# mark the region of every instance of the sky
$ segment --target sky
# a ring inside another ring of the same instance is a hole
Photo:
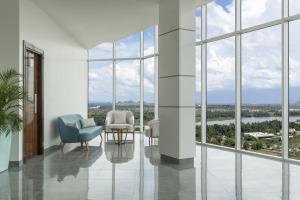
[[[133,101],[137,102],[140,101],[140,60],[127,60],[125,61],[120,61],[116,62],[116,102],[123,101]],[[102,61],[97,62],[90,62],[89,73],[89,103],[100,102],[112,102],[112,83],[112,62]],[[140,33],[136,33],[128,37],[120,40],[116,42],[116,56],[119,58],[135,58],[140,56]],[[144,101],[150,103],[154,103],[154,58],[151,58],[144,60]],[[112,43],[103,43],[89,51],[89,59],[112,58]],[[155,27],[151,27],[144,30],[144,56],[154,54],[154,42]]]
[[[281,71],[281,25],[242,35],[242,104],[276,104],[281,103],[281,86],[282,82]],[[235,82],[234,78],[235,70],[235,45],[234,38],[229,38],[220,41],[209,43],[207,47],[207,70],[208,104],[234,104]],[[235,15],[235,0],[216,0],[207,6],[207,34],[209,38],[224,34],[229,33],[234,31]],[[281,14],[281,0],[242,0],[242,27],[244,28],[279,19]],[[132,61],[123,61],[117,63],[117,101],[139,100],[139,60]],[[90,64],[90,102],[101,102],[111,101],[112,97],[112,62],[102,62]],[[290,97],[292,103],[300,100],[300,55],[298,51],[300,44],[300,39],[297,34],[300,32],[300,22],[291,22],[290,27]],[[117,41],[116,51],[117,57],[139,57],[139,32],[126,38]],[[144,82],[145,92],[145,101],[154,103],[154,59],[145,60],[145,78]],[[111,58],[112,54],[112,43],[104,43],[89,51],[89,58]],[[200,104],[201,84],[201,52],[200,47],[196,47],[196,102]],[[145,30],[145,55],[149,55],[154,53],[154,26]],[[197,8],[195,12],[196,22],[196,41],[201,40],[201,9]],[[295,14],[300,13],[300,0],[290,0],[290,13]]]

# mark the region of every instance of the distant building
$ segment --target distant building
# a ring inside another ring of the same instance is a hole
[[[248,135],[253,137],[257,139],[260,139],[271,138],[275,137],[275,135],[271,133],[256,132],[251,132],[247,133],[244,133],[244,135]]]

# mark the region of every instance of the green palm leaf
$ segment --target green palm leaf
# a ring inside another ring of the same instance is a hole
[[[22,81],[22,76],[14,70],[10,69],[0,73],[0,135],[3,134],[7,136],[10,133],[14,134],[19,132],[22,128],[22,118],[19,113],[19,110],[24,108],[22,102],[24,98],[25,94],[21,85]]]

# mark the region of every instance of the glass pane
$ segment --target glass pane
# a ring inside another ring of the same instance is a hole
[[[118,40],[116,43],[116,57],[120,58],[139,57],[140,55],[140,32],[138,32],[124,39]]]
[[[289,0],[289,10],[290,8],[289,12],[290,16],[297,14],[300,14],[300,1],[298,0]]]
[[[242,145],[243,149],[263,153],[281,156],[282,143],[281,142],[281,111],[281,93],[282,81],[281,76],[282,72],[281,53],[281,25],[245,34],[242,37]]]
[[[25,71],[26,77],[25,82],[26,80],[25,86],[25,90],[27,94],[27,101],[34,103],[34,92],[35,94],[34,85],[34,79],[35,81],[34,74],[35,74],[34,69],[34,63],[35,59],[34,58],[34,54],[30,52],[26,51],[26,66]]]
[[[196,141],[201,142],[201,46],[196,46],[196,90],[195,99],[196,117],[195,122],[196,120]]]
[[[154,114],[155,106],[154,108],[155,102],[155,81],[154,66],[155,60],[154,58],[151,58],[144,60],[144,125],[146,125],[150,120],[154,119]]]
[[[103,59],[112,58],[113,56],[113,44],[111,43],[103,43],[93,48],[88,50],[89,58],[90,59]]]
[[[242,24],[243,28],[257,25],[276,20],[281,18],[281,0],[242,0]]]
[[[290,56],[289,60],[290,64],[289,74],[289,96],[290,100],[289,115],[289,157],[296,159],[300,159],[300,77],[300,56],[299,52],[300,42],[299,36],[300,28],[300,21],[290,22]]]
[[[207,34],[208,38],[228,33],[233,32],[234,32],[235,28],[235,0],[214,0],[214,1],[208,4],[207,7]]]
[[[99,61],[97,62],[89,62],[89,104],[88,113],[89,117],[94,117],[95,121],[97,125],[104,125],[105,121],[106,113],[112,109],[113,83],[113,73],[112,75],[113,70],[111,61]]]
[[[243,200],[280,200],[286,198],[282,198],[282,190],[283,186],[282,179],[283,181],[282,172],[282,163],[274,160],[262,158],[255,156],[244,155],[242,157],[242,179],[241,177],[242,183],[239,185],[243,188],[241,189]]]
[[[119,110],[128,110],[132,111],[135,117],[135,125],[139,125],[140,121],[140,61],[138,60],[130,60],[128,61],[120,61],[116,63],[116,109]]]
[[[195,14],[196,20],[196,41],[201,41],[201,7],[197,7],[199,8],[196,8]]]
[[[144,56],[150,55],[154,54],[155,48],[154,50],[155,38],[155,27],[151,27],[147,29],[144,32]]]
[[[210,143],[234,148],[235,146],[235,74],[235,38],[230,38],[215,42],[209,43],[207,47],[207,122],[207,142]]]

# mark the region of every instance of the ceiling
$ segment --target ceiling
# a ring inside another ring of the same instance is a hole
[[[81,44],[86,48],[90,48],[95,46],[100,43],[119,39],[127,36],[133,33],[154,25],[158,23],[159,17],[159,0],[50,0],[32,0],[39,7],[47,13],[55,21],[59,24]],[[196,0],[198,6],[199,5],[210,1],[212,0]]]

